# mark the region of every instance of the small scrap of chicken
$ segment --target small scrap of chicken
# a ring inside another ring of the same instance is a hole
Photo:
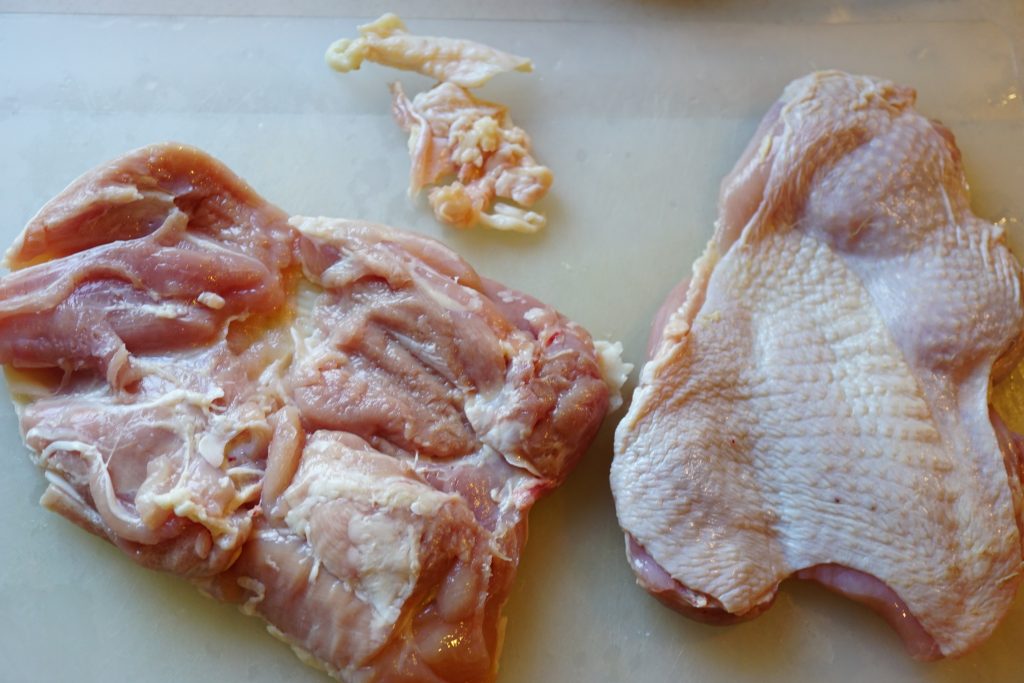
[[[505,202],[494,203],[496,197],[510,199],[527,208],[546,194],[554,178],[550,169],[536,163],[529,151],[530,142],[526,132],[513,124],[505,107],[474,98],[467,90],[451,83],[443,83],[409,100],[398,82],[391,85],[393,100],[393,114],[400,126],[410,134],[409,149],[412,160],[410,176],[410,192],[416,195],[424,186],[454,175],[456,179],[451,183],[432,189],[427,198],[438,220],[458,228],[469,228],[479,223],[495,229],[535,233],[546,224],[541,214]],[[493,204],[493,213],[486,211]]]
[[[1006,353],[1017,359],[1024,321],[1020,267],[1007,247],[1005,229],[973,215],[959,149],[950,130],[915,110],[915,90],[884,80],[832,71],[813,73],[790,84],[766,116],[733,171],[723,181],[714,236],[686,282],[673,292],[657,320],[651,360],[644,367],[628,413],[617,427],[611,485],[630,563],[641,585],[667,604],[697,619],[723,624],[756,616],[768,608],[787,577],[812,580],[876,610],[896,629],[914,658],[959,657],[984,641],[1010,609],[1021,580],[1024,503],[1020,442],[991,410],[989,389]]]
[[[528,209],[548,192],[553,179],[552,172],[532,159],[528,134],[513,124],[504,106],[476,99],[467,88],[481,86],[496,74],[513,70],[532,71],[531,61],[470,41],[409,35],[399,17],[389,13],[360,28],[361,38],[336,40],[327,51],[326,60],[333,69],[344,73],[359,68],[364,59],[434,77],[441,83],[409,100],[398,82],[391,84],[394,118],[410,136],[409,147],[411,157],[410,194],[415,195],[426,185],[438,185],[427,196],[438,221],[459,228],[473,228],[477,223],[499,230],[533,233],[545,226],[545,217]],[[495,203],[496,197],[512,201]]]
[[[414,71],[441,81],[468,88],[479,87],[499,73],[515,70],[525,72],[532,72],[533,65],[529,59],[510,54],[479,43],[466,40],[411,35],[398,15],[387,13],[371,23],[358,27],[361,37],[354,39],[340,39],[331,44],[326,53],[326,61],[334,69],[343,73],[359,69],[364,59],[394,68]]]

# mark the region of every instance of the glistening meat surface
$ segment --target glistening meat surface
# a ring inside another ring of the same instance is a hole
[[[1022,556],[1017,454],[991,421],[987,397],[994,363],[1021,334],[1022,312],[1019,267],[1005,246],[1003,229],[971,214],[959,153],[948,130],[914,111],[914,90],[876,79],[828,71],[792,82],[766,117],[732,173],[723,182],[716,234],[695,266],[689,286],[675,292],[628,414],[618,427],[611,481],[630,559],[640,583],[666,602],[696,617],[721,622],[754,616],[769,607],[781,581],[792,575],[812,579],[872,606],[893,622],[917,658],[960,655],[984,640],[1007,612],[1019,582]]]
[[[496,673],[501,614],[526,536],[526,513],[537,498],[562,482],[595,434],[610,402],[591,338],[582,328],[530,297],[482,278],[456,254],[431,240],[369,223],[288,216],[262,199],[220,163],[192,148],[164,144],[136,151],[85,175],[41,210],[6,256],[13,272],[0,280],[0,359],[6,366],[25,441],[49,482],[41,503],[112,543],[142,565],[186,576],[207,592],[260,617],[304,658],[349,681],[487,681]]]

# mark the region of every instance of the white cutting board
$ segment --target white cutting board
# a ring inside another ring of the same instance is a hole
[[[920,3],[894,3],[901,12],[832,2],[826,12],[775,14],[763,2],[728,13],[685,3],[621,2],[549,4],[525,0],[511,9],[492,3],[447,2],[415,11],[447,18],[409,20],[417,32],[470,37],[534,58],[537,72],[499,77],[483,94],[511,106],[513,118],[533,136],[537,157],[556,171],[553,193],[541,205],[551,224],[539,237],[451,231],[435,225],[424,202],[407,199],[405,139],[389,118],[386,82],[399,77],[411,92],[428,85],[426,79],[370,66],[345,77],[326,69],[321,53],[334,38],[353,33],[357,18],[95,16],[0,14],[0,243],[8,245],[36,209],[87,168],[136,146],[169,139],[196,144],[221,158],[266,197],[290,212],[373,219],[440,237],[486,274],[549,301],[602,337],[623,340],[628,361],[641,363],[649,321],[666,291],[686,273],[712,231],[717,185],[786,81],[815,68],[834,67],[886,76],[918,87],[921,110],[951,126],[961,145],[980,214],[1007,221],[1015,248],[1024,244],[1024,115],[1013,47],[1022,27],[982,21],[1008,3],[985,3],[986,13],[975,13],[967,2],[944,2],[933,14]],[[773,609],[755,621],[723,629],[696,624],[661,606],[636,587],[626,563],[607,482],[614,414],[569,483],[533,510],[530,539],[510,601],[500,683],[656,681],[1024,681],[1024,597],[987,644],[962,660],[920,665],[906,658],[895,634],[869,611],[809,585],[786,583]],[[43,479],[28,461],[9,405],[0,406],[0,443],[4,447],[0,497],[0,681],[271,682],[327,681],[264,632],[260,622],[203,598],[183,581],[139,569],[114,549],[37,506]]]

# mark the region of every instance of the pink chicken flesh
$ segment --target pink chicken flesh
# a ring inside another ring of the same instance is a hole
[[[958,151],[950,131],[914,111],[915,91],[885,81],[828,71],[793,81],[766,117],[734,170],[723,182],[716,233],[694,268],[691,280],[674,291],[657,321],[651,353],[629,412],[618,427],[611,481],[628,556],[641,585],[668,604],[698,619],[722,624],[755,616],[769,607],[781,581],[790,576],[815,580],[877,610],[897,629],[913,656],[924,659],[963,654],[986,638],[1008,610],[1020,579],[1022,557],[1019,461],[1008,432],[989,415],[988,394],[994,363],[1021,335],[1022,313],[1019,267],[1005,246],[1003,229],[972,215]]]
[[[49,482],[41,503],[114,544],[143,566],[181,574],[206,592],[259,616],[304,659],[350,681],[492,681],[501,639],[501,613],[526,536],[527,511],[540,495],[560,484],[590,443],[610,403],[591,339],[583,329],[532,298],[480,277],[468,264],[439,243],[382,226],[333,219],[288,217],[260,197],[222,165],[196,149],[165,144],[139,150],[85,175],[40,211],[7,255],[13,272],[0,280],[0,359],[6,366],[25,441]]]

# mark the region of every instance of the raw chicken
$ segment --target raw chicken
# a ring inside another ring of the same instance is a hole
[[[41,503],[116,545],[141,565],[185,575],[204,591],[265,619],[271,632],[291,644],[299,655],[345,681],[484,681],[494,679],[501,636],[501,613],[526,535],[526,514],[536,499],[562,482],[591,441],[610,402],[592,340],[584,330],[534,299],[480,277],[462,259],[436,242],[378,225],[318,218],[286,218],[219,163],[194,148],[164,145],[142,149],[89,173],[44,207],[7,255],[14,272],[0,280],[0,361],[5,362],[26,443],[49,483]]]
[[[552,171],[536,162],[530,154],[530,141],[525,132],[513,124],[505,107],[476,99],[469,91],[449,83],[442,83],[430,90],[416,95],[411,102],[398,82],[391,85],[395,121],[410,135],[409,148],[412,161],[410,176],[410,193],[417,194],[423,187],[454,177],[453,182],[430,190],[428,200],[439,222],[461,228],[469,228],[479,223],[495,229],[531,233],[542,229],[546,222],[544,215],[519,207],[530,207],[547,193],[553,179]],[[506,202],[495,202],[496,197],[511,200],[520,206]]]
[[[480,224],[495,229],[533,234],[545,226],[545,216],[528,209],[547,193],[553,180],[552,172],[532,159],[528,134],[513,124],[506,107],[475,98],[467,88],[480,87],[496,74],[513,70],[532,71],[532,62],[471,41],[409,35],[397,15],[387,14],[359,28],[362,38],[338,40],[327,49],[326,60],[332,68],[343,73],[358,69],[364,59],[434,77],[440,82],[430,90],[418,94],[410,101],[398,81],[391,85],[394,119],[408,133],[411,163],[409,192],[415,197],[425,185],[441,185],[432,189],[427,198],[438,222],[464,229]],[[511,200],[495,203],[496,198]]]
[[[361,37],[354,39],[339,39],[330,45],[325,56],[327,63],[336,70],[343,73],[359,69],[364,59],[390,67],[412,71],[465,88],[479,87],[499,73],[510,71],[532,72],[532,63],[529,59],[510,54],[482,44],[466,40],[440,37],[425,37],[409,34],[405,25],[397,15],[389,12],[371,23],[358,27]]]
[[[732,173],[724,180],[715,235],[694,268],[691,282],[676,291],[628,414],[617,428],[611,483],[630,561],[642,585],[667,603],[697,618],[720,623],[754,616],[770,606],[781,581],[790,576],[812,579],[875,608],[897,628],[914,657],[962,655],[987,637],[1006,613],[1019,584],[1022,559],[1020,462],[1005,429],[994,430],[987,398],[994,363],[1022,333],[1020,269],[1005,245],[1003,229],[972,215],[958,151],[950,131],[914,112],[915,91],[885,81],[832,72],[813,74],[790,84],[765,119]]]

